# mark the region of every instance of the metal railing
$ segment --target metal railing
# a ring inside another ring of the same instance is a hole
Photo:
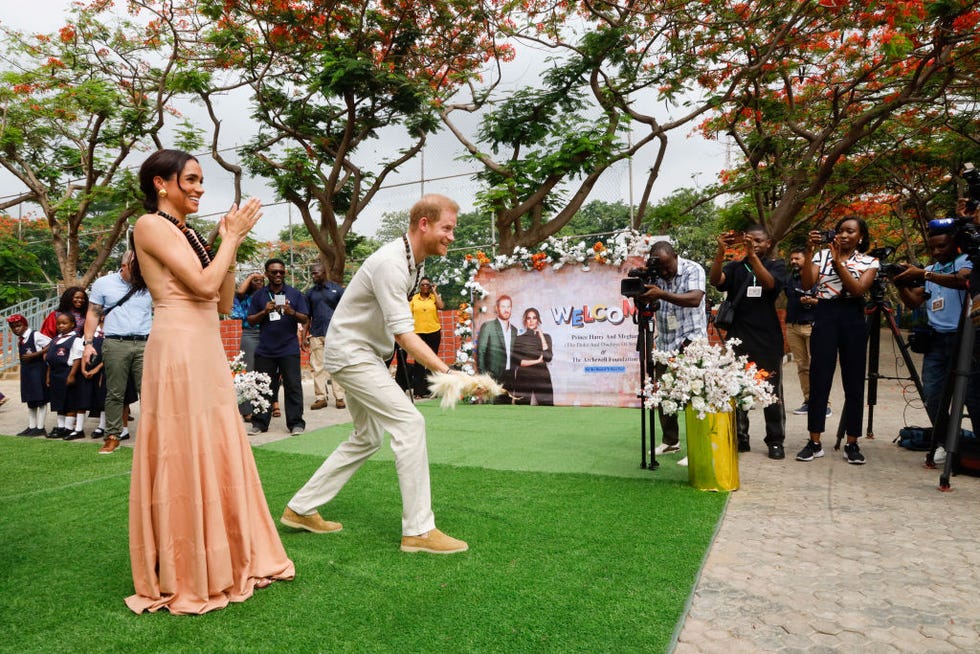
[[[45,300],[33,298],[17,304],[0,311],[2,334],[0,334],[0,373],[19,364],[18,339],[9,328],[7,318],[18,313],[25,317],[31,329],[38,329],[47,315],[58,306],[59,298],[55,297]]]

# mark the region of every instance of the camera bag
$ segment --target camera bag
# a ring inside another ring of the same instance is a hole
[[[749,277],[747,274],[744,282],[736,294],[734,298],[726,297],[719,305],[714,318],[714,323],[717,328],[727,331],[731,329],[735,318],[735,311],[739,303],[743,297],[749,284]]]
[[[907,340],[909,348],[912,352],[923,354],[927,353],[930,349],[935,339],[937,333],[930,325],[918,325],[912,327],[909,332]]]

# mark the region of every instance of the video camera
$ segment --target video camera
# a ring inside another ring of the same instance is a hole
[[[966,181],[969,199],[967,200],[966,207],[967,213],[973,214],[980,205],[980,173],[970,161],[964,164],[961,177]]]
[[[954,241],[961,251],[971,256],[980,255],[980,230],[971,217],[950,217],[928,221],[928,229],[930,234],[952,234]]]
[[[659,267],[659,257],[651,253],[645,263],[645,267],[629,269],[627,277],[621,280],[621,294],[626,297],[635,298],[645,292],[647,285],[652,285],[659,276],[658,265]]]

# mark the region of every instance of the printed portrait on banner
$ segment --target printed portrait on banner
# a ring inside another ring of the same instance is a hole
[[[574,265],[531,271],[515,268],[499,271],[484,266],[475,279],[489,294],[474,303],[474,358],[478,370],[489,374],[505,386],[518,403],[542,405],[639,407],[639,357],[636,349],[638,328],[634,322],[635,307],[631,299],[620,295],[620,281],[639,260],[629,260],[621,266],[595,265],[586,270]]]

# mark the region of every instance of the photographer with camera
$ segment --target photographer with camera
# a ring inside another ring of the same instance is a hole
[[[727,232],[718,236],[716,253],[708,276],[712,285],[728,294],[729,299],[738,298],[733,321],[726,337],[742,341],[733,348],[738,355],[745,355],[767,374],[779,401],[764,407],[768,458],[776,460],[784,460],[785,420],[781,373],[784,348],[782,332],[775,306],[776,299],[782,290],[786,272],[784,261],[770,258],[773,243],[767,230],[762,224],[751,225],[743,234]],[[749,420],[747,411],[736,410],[736,426],[739,452],[750,452]],[[744,257],[724,264],[725,251],[738,245],[744,247]]]
[[[906,266],[900,273],[896,268],[886,269],[886,273],[897,272],[891,278],[904,304],[913,310],[925,303],[929,330],[913,332],[918,344],[910,337],[910,345],[914,351],[923,353],[922,372],[922,384],[926,409],[932,424],[936,426],[943,388],[953,364],[952,355],[955,346],[959,321],[967,295],[968,282],[973,266],[967,254],[960,254],[952,234],[930,231],[926,244],[935,263],[922,268],[912,265]],[[973,421],[980,417],[976,382],[972,378],[978,369],[975,361],[964,403]],[[936,462],[941,462],[943,455],[937,451]]]
[[[656,277],[653,284],[644,284],[646,291],[637,296],[637,301],[657,303],[655,347],[659,350],[680,350],[694,338],[707,338],[707,324],[705,308],[705,273],[702,266],[693,261],[678,256],[668,241],[658,241],[652,245],[650,253]],[[676,415],[668,415],[658,412],[663,435],[661,445],[655,448],[656,455],[671,454],[680,451],[678,419]],[[658,364],[655,370],[658,377],[666,371],[666,366]],[[687,456],[677,463],[687,466]]]
[[[865,464],[865,458],[858,445],[863,419],[865,368],[867,352],[868,326],[864,311],[863,295],[870,289],[880,265],[878,259],[865,254],[871,244],[866,221],[854,215],[840,220],[831,232],[811,231],[806,246],[801,275],[804,290],[814,289],[818,300],[811,339],[810,396],[808,406],[808,440],[795,459],[808,462],[824,456],[820,440],[825,427],[826,409],[838,357],[841,365],[841,377],[845,398],[845,430],[847,443],[844,448],[844,459],[851,464]],[[814,247],[823,244],[828,246],[814,254]]]

